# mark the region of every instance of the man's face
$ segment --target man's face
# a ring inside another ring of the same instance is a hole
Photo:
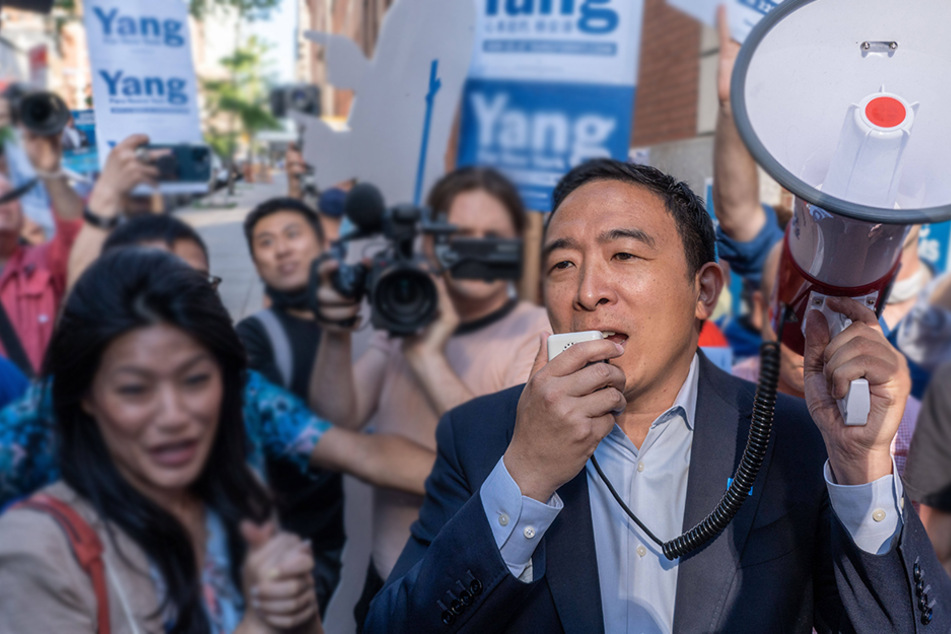
[[[626,374],[625,394],[630,402],[643,394],[676,396],[697,346],[699,321],[708,317],[720,288],[713,290],[712,304],[700,300],[700,272],[690,276],[682,242],[673,219],[658,196],[641,187],[617,181],[606,180],[587,183],[570,194],[559,207],[548,227],[543,254],[543,283],[546,305],[554,333],[594,330],[615,333],[609,338],[624,346],[624,355],[611,361]]]
[[[322,253],[322,248],[314,229],[303,215],[294,211],[278,211],[259,220],[254,227],[252,237],[252,254],[259,276],[271,287],[279,291],[290,292],[301,290],[307,286],[311,262]]]
[[[502,203],[496,198],[483,190],[474,190],[459,194],[454,199],[448,212],[447,219],[449,223],[456,226],[460,230],[452,237],[475,238],[479,239],[492,238],[517,238],[516,231],[510,215]],[[486,282],[479,280],[458,280],[447,274],[446,283],[450,296],[457,300],[472,302],[490,301],[507,292],[507,283],[503,281]]]

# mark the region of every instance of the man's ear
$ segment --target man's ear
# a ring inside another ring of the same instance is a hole
[[[716,262],[708,262],[703,264],[696,274],[695,282],[698,294],[695,317],[702,320],[709,319],[713,314],[725,283],[723,270]]]

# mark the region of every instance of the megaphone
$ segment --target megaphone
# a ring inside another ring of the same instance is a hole
[[[738,131],[757,163],[796,197],[792,218],[787,228],[771,315],[776,333],[783,343],[801,354],[806,311],[814,309],[825,313],[834,337],[851,322],[826,308],[828,297],[852,297],[880,314],[898,270],[902,248],[911,225],[940,222],[951,219],[951,83],[951,49],[944,41],[951,18],[951,3],[915,0],[785,0],[760,21],[740,49],[731,83],[731,102]],[[860,378],[839,405],[846,424],[865,424],[869,407],[868,383]]]

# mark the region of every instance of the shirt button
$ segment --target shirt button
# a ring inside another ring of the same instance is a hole
[[[872,514],[872,519],[876,522],[880,522],[884,520],[886,516],[886,512],[880,508],[875,510]]]
[[[642,472],[645,470],[645,466],[643,462],[639,462],[637,466],[637,470],[638,472]]]
[[[48,322],[49,321],[49,317],[45,314],[40,314],[38,317],[38,322],[42,324],[44,324]]]
[[[534,538],[534,537],[536,533],[535,529],[531,526],[527,526],[524,530],[524,534],[525,538],[530,539]]]
[[[636,552],[639,557],[643,557],[647,554],[647,550],[643,545],[639,545],[636,549]]]
[[[504,527],[508,525],[509,521],[509,517],[508,515],[504,513],[500,513],[498,519],[499,524]]]

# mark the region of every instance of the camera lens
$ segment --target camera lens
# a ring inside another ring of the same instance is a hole
[[[69,119],[69,112],[65,102],[55,94],[46,92],[30,93],[23,98],[19,105],[19,117],[25,127],[36,134],[43,136],[54,136],[62,133]]]
[[[415,268],[405,268],[393,271],[380,278],[375,289],[375,305],[380,314],[389,322],[392,331],[409,334],[414,332],[431,321],[435,314],[438,301],[436,287],[428,274]]]

